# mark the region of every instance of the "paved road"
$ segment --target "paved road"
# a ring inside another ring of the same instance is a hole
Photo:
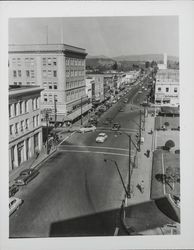
[[[115,132],[111,131],[109,127],[102,127],[102,121],[107,117],[111,117],[116,121],[120,122],[124,131],[134,135],[138,129],[137,124],[139,120],[139,111],[135,108],[131,110],[131,101],[135,104],[141,101],[145,93],[141,97],[137,94],[138,86],[128,94],[129,99],[124,112],[117,112],[121,102],[117,103],[107,112],[102,116],[96,132],[92,133],[82,134],[76,133],[61,145],[58,153],[44,163],[37,178],[19,191],[16,196],[23,199],[24,202],[20,209],[13,214],[10,218],[10,237],[21,237],[76,236],[82,236],[115,235],[113,234],[126,235],[119,220],[121,202],[124,196],[124,190],[114,163],[104,161],[105,158],[116,160],[124,180],[127,185],[128,165],[128,137],[123,134],[119,135]],[[109,137],[106,142],[102,144],[98,144],[94,141],[98,133],[105,130]]]

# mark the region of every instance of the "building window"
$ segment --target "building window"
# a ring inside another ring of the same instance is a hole
[[[18,70],[18,77],[21,77],[21,70]]]
[[[49,85],[49,89],[52,89],[52,85]]]
[[[49,66],[52,65],[52,61],[51,58],[48,58],[48,64]]]
[[[26,77],[30,77],[30,71],[28,70],[26,70]]]
[[[34,66],[34,58],[31,58],[30,61],[31,66]]]
[[[36,126],[39,126],[39,115],[37,115],[36,118]]]
[[[45,66],[46,66],[46,58],[42,58],[42,65]]]
[[[56,66],[57,64],[57,59],[55,58],[53,58],[53,65]]]
[[[21,59],[19,58],[17,58],[17,65],[20,66],[21,66]]]
[[[169,88],[167,86],[166,91],[167,92],[169,92]]]
[[[35,76],[35,74],[34,70],[32,70],[30,71],[31,77],[32,78],[36,77]]]
[[[9,117],[12,117],[12,106],[13,105],[9,104]]]
[[[44,89],[47,89],[47,82],[43,82],[43,85]]]
[[[19,108],[20,112],[21,115],[23,113],[22,102],[20,100],[19,104]]]
[[[51,94],[49,94],[49,102],[52,103],[53,102],[53,98]]]
[[[24,129],[24,121],[21,121],[21,126],[20,129],[22,133]]]
[[[52,77],[52,71],[50,70],[48,70],[48,75],[47,73],[48,77]]]
[[[54,85],[54,89],[57,89],[57,85]]]
[[[25,122],[26,129],[29,129],[29,119],[26,119]]]
[[[160,86],[158,89],[159,93],[161,90]]]
[[[47,102],[48,98],[47,100],[47,96],[48,95],[44,94],[44,102]]]
[[[28,111],[28,101],[25,101],[24,104],[24,108],[26,114]]]
[[[22,82],[18,82],[18,85],[22,85]]]
[[[12,61],[12,65],[15,66],[16,64],[16,58],[13,58]]]
[[[57,77],[57,71],[55,69],[53,72],[53,77]]]
[[[29,66],[30,64],[30,59],[29,58],[25,58],[25,66]]]
[[[16,123],[15,126],[15,134],[18,134],[18,123]]]
[[[14,115],[17,116],[17,103],[14,103]]]
[[[17,85],[17,82],[14,82],[14,85]]]
[[[178,91],[177,87],[174,88],[174,93],[177,93]]]
[[[36,127],[36,119],[35,121],[36,117],[34,115],[33,118],[33,128]]]
[[[17,77],[17,73],[16,70],[13,70],[13,77]]]
[[[43,78],[46,78],[47,77],[47,73],[46,70],[43,70]]]
[[[13,135],[13,125],[10,125],[10,135]]]

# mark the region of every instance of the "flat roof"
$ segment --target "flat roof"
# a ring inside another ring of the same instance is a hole
[[[31,86],[27,85],[9,85],[9,96],[11,96],[23,94],[35,92],[41,92],[43,90],[45,90],[38,85],[34,86],[29,85]]]
[[[46,52],[59,51],[57,52],[64,51],[70,51],[80,53],[87,55],[86,51],[85,49],[70,45],[64,44],[19,44],[15,45],[13,44],[9,44],[9,53],[14,53],[27,52],[25,53],[33,52]]]

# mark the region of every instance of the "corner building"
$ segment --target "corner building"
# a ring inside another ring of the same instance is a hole
[[[38,86],[10,86],[9,89],[9,169],[10,171],[20,166],[24,162],[28,160],[33,157],[35,153],[40,151],[42,148],[42,128],[40,120],[40,92],[43,90]]]
[[[44,90],[41,94],[41,110],[51,110],[51,115],[57,113],[57,121],[63,121],[68,118],[68,114],[73,112],[80,104],[87,101],[85,77],[85,58],[87,54],[84,49],[64,44],[40,44],[36,45],[9,45],[9,85],[40,85]]]

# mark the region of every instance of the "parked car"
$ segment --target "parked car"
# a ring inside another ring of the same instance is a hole
[[[128,101],[128,99],[124,99],[124,103],[127,103]]]
[[[96,139],[97,144],[98,143],[102,143],[108,138],[107,134],[103,133],[99,133],[98,137]]]
[[[18,198],[14,197],[10,197],[9,200],[9,215],[13,214],[20,206],[22,204],[22,200]]]
[[[112,102],[113,104],[117,103],[117,100],[115,98]]]
[[[118,131],[120,129],[121,125],[118,123],[114,123],[112,127],[113,132],[114,131]]]
[[[11,197],[15,195],[15,193],[17,193],[19,189],[19,187],[17,185],[13,184],[13,185],[9,187],[9,197]]]
[[[40,172],[35,169],[26,169],[22,171],[21,171],[19,176],[15,179],[15,184],[20,186],[21,185],[25,185],[33,179],[39,174],[39,173]]]
[[[83,127],[78,130],[78,132],[84,133],[87,132],[94,132],[96,129],[97,128],[93,125],[87,125]]]

